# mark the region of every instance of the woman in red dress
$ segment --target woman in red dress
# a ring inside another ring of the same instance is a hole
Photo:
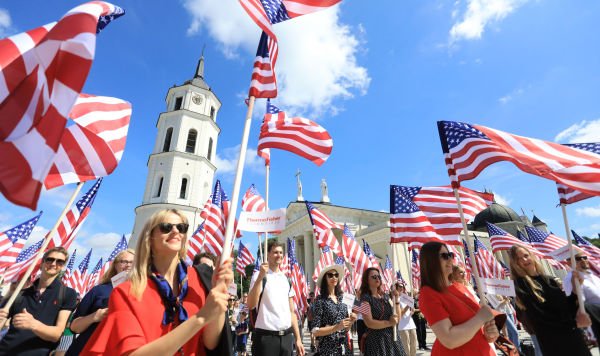
[[[218,346],[223,328],[228,299],[227,286],[233,281],[232,262],[228,260],[214,272],[212,280],[213,289],[207,291],[194,268],[185,265],[188,224],[186,218],[181,212],[172,209],[160,211],[152,215],[145,225],[137,242],[134,264],[129,280],[117,286],[110,296],[108,314],[101,323],[84,348],[82,355],[204,355]]]
[[[448,277],[452,272],[453,256],[444,244],[437,242],[428,242],[422,246],[420,255],[421,287],[419,302],[420,309],[436,336],[436,340],[433,346],[431,355],[470,355],[495,356],[496,354],[490,343],[496,340],[499,334],[493,319],[492,309],[486,305],[479,305],[465,286],[458,283],[450,283]]]

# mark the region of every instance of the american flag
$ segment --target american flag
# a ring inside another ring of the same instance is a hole
[[[346,263],[344,257],[340,256],[336,256],[334,260],[334,263],[343,267],[344,273],[344,275],[340,275],[338,279],[340,287],[344,293],[354,293],[352,289],[353,289],[352,284],[348,285],[346,282],[348,278],[347,278],[350,274],[345,264]]]
[[[593,195],[600,195],[600,155],[595,153],[551,142],[515,135],[478,125],[447,121],[438,121],[438,128],[448,170],[453,186],[458,186],[459,182],[475,178],[485,167],[499,161],[508,161],[513,163],[522,171],[561,183],[571,188]]]
[[[314,230],[314,234],[320,248],[327,246],[337,255],[342,255],[342,249],[331,229],[335,228],[339,228],[339,225],[334,222],[323,212],[318,209],[310,202],[305,202],[309,217]]]
[[[76,282],[75,282],[73,277],[74,267],[76,256],[77,250],[75,249],[71,255],[65,269],[62,279],[62,283],[66,286],[71,288],[74,289],[76,288]]]
[[[292,287],[295,293],[293,299],[296,309],[297,314],[301,316],[304,312],[308,306],[307,303],[307,295],[304,288],[303,284],[303,275],[296,257],[295,240],[288,238],[287,243],[288,258],[290,271],[290,278],[292,282]]]
[[[80,263],[77,269],[73,273],[73,278],[76,292],[81,296],[85,295],[87,284],[88,274],[87,272],[89,265],[92,249],[88,253]]]
[[[473,278],[473,270],[470,257],[470,251],[467,243],[466,240],[462,239],[463,248],[465,253],[465,278],[469,281],[475,280]]]
[[[316,282],[320,273],[323,268],[327,266],[332,265],[334,261],[333,256],[330,250],[329,246],[324,246],[321,250],[321,255],[316,267],[315,268],[312,279]],[[316,286],[315,290],[317,290],[321,287],[320,286]]]
[[[504,269],[499,263],[490,251],[488,251],[481,241],[474,235],[474,252],[477,265],[478,273],[480,277],[485,278],[503,279],[506,277]]]
[[[554,251],[568,244],[566,240],[558,237],[550,233],[545,232],[534,227],[526,226],[525,227],[526,232],[532,246],[539,250],[541,252],[545,254],[550,254]]]
[[[95,52],[95,41],[99,18],[119,13],[123,14],[123,10],[109,3],[94,1],[79,6],[71,10],[59,21],[0,40],[0,114],[2,121],[0,127],[0,151],[6,159],[0,160],[0,190],[7,199],[15,204],[35,209],[37,204],[43,183],[51,167],[67,124],[67,117],[81,92],[92,64]]]
[[[267,148],[273,148],[288,151],[311,161],[320,167],[329,157],[333,146],[333,142],[328,132],[322,127],[313,121],[305,118],[297,117],[288,117],[285,112],[281,111],[274,105],[267,101],[267,111],[263,120],[257,148],[259,156],[263,156],[260,152]]]
[[[77,202],[67,213],[60,223],[55,234],[51,236],[51,240],[48,247],[51,248],[61,246],[68,249],[75,238],[79,230],[89,214],[102,181],[101,177]]]
[[[520,230],[517,235],[520,240],[529,244],[529,248],[538,258],[542,259],[546,259],[549,264],[556,269],[561,269],[565,270],[568,269],[568,264],[563,264],[562,261],[556,261],[548,251],[553,251],[556,249],[547,249],[549,248],[538,249],[539,245],[543,246],[543,242],[538,242],[541,238],[540,236],[544,236],[546,234],[544,232],[539,230],[542,234],[538,234],[538,238],[531,239],[533,237],[529,235],[529,231],[527,229],[526,231],[530,237],[525,236]],[[538,241],[534,244],[534,239]],[[560,241],[557,242],[560,243]]]
[[[7,267],[7,268],[4,272],[4,281],[9,281],[13,282],[19,279],[19,275],[27,269],[33,261],[44,241],[44,239],[39,241],[28,247],[23,249],[16,259],[15,263]]]
[[[125,250],[128,248],[128,244],[127,240],[123,234],[122,237],[113,250],[109,256],[109,257],[106,262],[103,266],[101,271],[100,271],[98,279],[102,278],[103,275],[109,270],[110,266],[113,262],[116,257],[120,252]]]
[[[499,252],[503,250],[508,250],[514,245],[524,245],[527,247],[528,244],[524,244],[523,241],[515,237],[499,227],[486,221],[490,242],[492,249],[493,253]]]
[[[103,260],[101,257],[99,260],[92,271],[88,276],[86,280],[86,282],[84,294],[86,293],[93,287],[97,284],[100,278],[100,271],[103,265]]]
[[[229,200],[223,189],[219,180],[217,180],[214,189],[210,206],[202,213],[205,217],[204,226],[204,236],[205,240],[204,245],[204,250],[209,252],[216,256],[220,256],[223,250],[224,238],[226,228],[226,224],[229,213]],[[239,231],[237,236],[241,236]]]
[[[205,237],[204,222],[199,225],[195,232],[188,238],[188,242],[187,257],[191,262],[197,254],[201,253],[204,247]]]
[[[415,290],[419,290],[420,288],[420,270],[419,253],[417,249],[412,249],[411,253],[412,255],[411,267],[412,281],[412,289]]]
[[[255,261],[255,265],[253,271],[253,273],[251,279],[254,279],[254,277],[258,272],[259,274],[261,264],[260,259],[261,258],[257,258]]]
[[[250,212],[262,212],[266,210],[266,205],[265,201],[262,197],[258,192],[254,184],[251,185],[246,192],[242,199],[242,210]]]
[[[276,37],[269,36],[266,32],[262,32],[259,42],[253,67],[249,92],[249,97],[262,98],[273,98],[277,97],[277,84],[275,68],[278,55],[278,45]]]
[[[460,245],[460,234],[463,228],[453,188],[449,186],[416,187],[391,185],[390,190],[390,221],[392,242],[406,242],[412,240],[426,242],[432,239],[440,238],[447,244]],[[478,192],[461,186],[458,191],[462,206],[464,217],[467,222],[473,220],[478,213],[493,203],[494,198],[493,194]],[[431,227],[437,235],[432,234]],[[415,205],[407,203],[407,199]]]
[[[304,295],[306,295],[306,297],[309,293],[309,291],[306,274],[304,269],[303,265],[299,264],[299,268],[302,280],[301,283],[301,285],[304,291]]]
[[[125,146],[131,113],[131,104],[120,99],[108,97],[81,94],[77,100],[70,114],[75,123],[65,130],[52,166],[44,182],[46,189],[76,182],[81,182],[105,176],[113,172],[117,166],[123,154]]]
[[[393,266],[390,259],[388,255],[386,255],[386,261],[384,266],[382,275],[383,279],[384,292],[385,291],[389,291],[394,282],[394,275]]]
[[[588,255],[594,259],[598,260],[600,263],[600,248],[597,247],[593,245],[587,240],[576,233],[575,231],[571,230],[577,246],[587,253],[587,255]]]
[[[240,0],[240,4],[251,18],[263,31],[267,32],[270,36],[275,37],[272,29],[272,25],[303,15],[322,10],[337,4],[340,0]]]
[[[290,269],[288,257],[287,255],[284,255],[282,259],[282,261],[279,266],[280,271],[286,275],[286,277],[290,278]]]
[[[569,187],[561,183],[557,183],[557,188],[561,205],[562,204],[571,204],[592,197],[593,195],[584,193]],[[578,149],[595,153],[600,155],[600,143],[576,143],[574,144],[564,144],[566,146]]]
[[[370,263],[370,267],[381,269],[380,265],[375,255],[370,247],[370,246],[363,238],[363,249],[365,254],[369,259]]]
[[[352,278],[354,282],[353,288],[359,290],[363,271],[371,265],[370,260],[366,255],[363,250],[350,231],[347,225],[345,223],[344,226],[342,239],[343,239],[342,247],[343,253],[346,259],[350,264],[352,266],[353,274]]]
[[[402,285],[405,286],[407,285],[406,281],[403,278],[400,271],[397,271],[396,274],[396,281]]]
[[[5,231],[0,233],[0,270],[14,263],[15,263],[17,257],[22,250],[27,240],[42,214],[42,211],[38,215],[25,222],[22,223]]]
[[[255,258],[247,247],[240,241],[239,243],[237,260],[236,265],[236,271],[245,277],[246,277],[245,268],[249,265],[255,262]]]
[[[352,311],[356,313],[365,314],[370,314],[371,312],[371,308],[368,302],[359,300],[360,299],[355,299],[354,304],[352,307]]]

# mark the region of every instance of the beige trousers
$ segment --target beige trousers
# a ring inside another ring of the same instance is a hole
[[[401,340],[407,355],[410,356],[415,356],[416,354],[417,348],[416,329],[411,329],[407,330],[400,330],[400,334]]]

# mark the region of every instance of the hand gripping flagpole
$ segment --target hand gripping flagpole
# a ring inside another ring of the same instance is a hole
[[[572,271],[572,274],[575,274],[576,268],[575,255],[574,250],[572,244],[572,239],[568,221],[566,209],[566,203],[561,203],[562,214],[563,216],[566,233],[567,241],[570,253],[570,259]],[[578,307],[580,313],[585,313],[583,295],[581,286],[577,277],[574,281],[579,306]]]
[[[232,194],[231,199],[230,211],[228,216],[225,234],[225,240],[223,246],[223,252],[221,256],[220,264],[223,264],[226,259],[230,258],[231,252],[231,247],[235,225],[235,220],[239,198],[240,189],[243,172],[243,168],[245,164],[248,141],[251,125],[253,108],[255,101],[255,96],[250,96],[248,103],[248,107],[244,125],[243,133],[240,150]]]
[[[483,289],[483,285],[480,278],[477,267],[476,260],[474,255],[474,251],[468,255],[472,266],[472,274],[475,278],[476,283],[477,287],[477,292],[479,296],[480,300],[480,304],[487,304],[487,300]],[[468,234],[468,229],[464,215],[460,198],[459,193],[457,188],[453,188],[454,194],[456,199],[460,217],[463,227],[463,231],[467,242],[467,246],[473,246],[474,242],[473,238]]]
[[[12,305],[36,266],[38,261],[41,259],[47,247],[51,240],[51,237],[55,234],[58,227],[61,222],[67,213],[70,209],[75,199],[79,193],[83,186],[83,182],[78,182],[76,188],[71,197],[52,229],[45,237],[45,239],[38,252],[19,282],[16,288],[3,308],[7,311],[9,311]],[[7,319],[1,320],[0,324],[4,325]]]

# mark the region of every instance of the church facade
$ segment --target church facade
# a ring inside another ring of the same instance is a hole
[[[129,246],[134,246],[145,223],[154,212],[172,207],[183,212],[189,220],[191,232],[200,224],[199,213],[210,194],[216,169],[215,156],[220,129],[216,121],[221,102],[204,80],[204,58],[200,57],[194,77],[181,85],[171,87],[166,94],[166,111],[160,114],[157,121],[157,135],[153,150],[148,159],[148,171],[142,204],[135,208],[136,217]]]

